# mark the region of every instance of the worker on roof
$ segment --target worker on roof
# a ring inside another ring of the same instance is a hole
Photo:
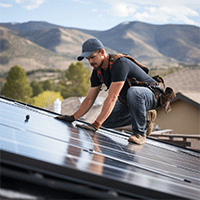
[[[88,60],[93,69],[90,80],[91,82],[91,87],[86,97],[76,112],[72,116],[62,115],[55,118],[71,122],[75,121],[88,112],[94,103],[102,87],[102,81],[99,75],[99,73],[108,89],[108,95],[104,102],[101,112],[92,124],[84,125],[87,128],[96,131],[102,126],[108,128],[114,128],[132,125],[132,134],[127,141],[139,144],[144,144],[146,140],[146,136],[150,135],[153,128],[153,122],[156,117],[156,111],[150,112],[149,111],[148,122],[146,112],[156,108],[158,104],[158,100],[155,96],[154,92],[147,87],[135,86],[129,86],[127,78],[136,78],[136,79],[150,84],[155,82],[155,80],[136,64],[126,57],[120,57],[110,66],[110,59],[111,55],[107,53],[102,42],[95,38],[91,38],[84,42],[82,46],[82,54],[76,58],[80,61],[85,58]]]

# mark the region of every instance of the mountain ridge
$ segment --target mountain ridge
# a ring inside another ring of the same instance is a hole
[[[8,70],[15,59],[14,53],[23,59],[30,59],[30,60],[30,64],[33,60],[38,64],[37,68],[47,68],[49,64],[53,67],[60,69],[65,69],[67,68],[66,64],[70,62],[77,62],[76,58],[81,52],[82,43],[89,38],[94,37],[100,39],[109,53],[116,53],[114,52],[126,53],[132,56],[141,62],[148,65],[153,62],[153,66],[174,63],[176,64],[181,62],[185,63],[200,64],[200,49],[199,38],[200,28],[192,25],[177,25],[171,24],[161,25],[157,25],[136,21],[122,23],[108,30],[102,31],[65,27],[45,22],[32,21],[24,23],[0,23],[1,40],[0,59],[4,58],[4,63],[0,62],[0,69]],[[15,52],[14,45],[17,50],[15,43],[16,43],[25,51],[31,47],[24,44],[36,45],[41,54],[47,51],[48,58],[44,58],[45,56],[39,60],[35,56],[35,51],[30,58],[30,52],[28,57],[21,52],[21,57],[18,52]],[[58,63],[49,61],[55,59],[61,60]],[[12,48],[13,54],[9,53]],[[44,60],[49,60],[45,64]],[[6,63],[6,56],[8,62]],[[4,36],[7,34],[9,37]],[[13,37],[15,41],[12,41]]]

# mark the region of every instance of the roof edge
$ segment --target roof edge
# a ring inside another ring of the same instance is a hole
[[[175,98],[171,100],[171,104],[172,103],[180,99],[181,100],[185,102],[198,109],[199,111],[200,109],[200,104],[193,100],[189,98],[180,92],[178,92],[177,94],[176,92],[176,97]]]

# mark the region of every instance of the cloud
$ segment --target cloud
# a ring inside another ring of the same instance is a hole
[[[78,3],[87,5],[88,4],[92,4],[92,2],[87,0],[73,0],[73,1]]]
[[[46,1],[44,0],[31,0],[28,5],[24,6],[22,6],[28,10],[32,10],[37,8]],[[19,1],[21,0],[17,0]]]
[[[200,4],[199,0],[170,0],[166,1],[144,0],[140,1],[136,0],[102,0],[111,6],[108,10],[108,14],[117,17],[128,17],[133,20],[143,21],[146,22],[150,22],[154,21],[156,23],[170,23],[168,22],[178,23],[195,24],[195,23],[192,19],[192,17],[197,17],[200,15],[197,11],[198,8],[200,8]]]
[[[16,3],[19,4],[23,3],[25,0],[15,0]]]
[[[97,7],[96,9],[92,9],[92,12],[98,12],[98,11]]]
[[[156,23],[169,23],[169,21],[175,23],[196,24],[195,23],[195,22],[188,17],[190,17],[195,16],[193,17],[198,17],[198,12],[194,10],[184,6],[176,6],[172,7],[166,6],[163,6],[159,7],[145,7],[144,10],[146,11],[142,12],[138,12],[132,15],[132,17],[134,20],[138,20],[147,22],[151,22],[153,21]]]
[[[108,13],[113,16],[122,17],[127,17],[135,12],[138,7],[139,6],[133,5],[135,4],[131,4],[124,2],[116,2],[112,4],[110,9],[108,9]]]
[[[13,6],[10,4],[4,4],[0,3],[0,7],[8,8]]]

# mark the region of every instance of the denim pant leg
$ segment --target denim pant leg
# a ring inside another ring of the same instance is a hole
[[[124,105],[123,105],[118,99],[113,110],[110,115],[104,122],[102,125],[103,127],[110,128],[115,128],[124,126],[131,125],[131,117],[128,107]]]
[[[134,87],[130,87],[127,92],[127,100],[128,106],[130,113],[131,117],[132,131],[133,134],[140,134],[144,136],[146,133],[146,111],[155,108],[157,103],[157,99],[155,97],[154,93],[149,89],[145,87],[141,87],[133,86]]]

